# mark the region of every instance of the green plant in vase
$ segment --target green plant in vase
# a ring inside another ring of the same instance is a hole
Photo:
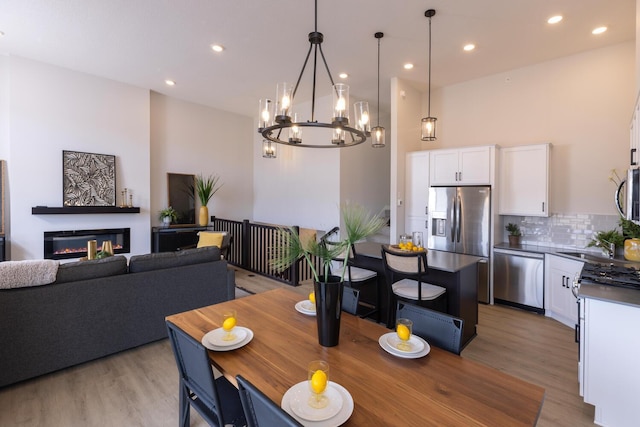
[[[632,221],[621,217],[620,220],[620,225],[622,229],[622,234],[624,238],[624,258],[631,261],[640,261],[640,226]]]
[[[319,281],[323,278],[330,276],[331,261],[344,253],[346,249],[356,242],[376,233],[385,225],[385,220],[379,216],[370,214],[363,206],[347,204],[342,210],[342,217],[345,227],[345,237],[338,242],[332,242],[331,249],[315,239],[302,240],[296,229],[280,227],[277,232],[277,244],[271,248],[272,254],[270,261],[271,266],[278,271],[284,271],[299,259],[304,258],[312,271],[315,281]],[[316,267],[316,263],[312,262],[315,256],[320,260],[320,271]],[[340,278],[342,282],[346,271],[346,266],[341,272]]]
[[[328,246],[318,241],[315,237],[303,240],[295,228],[278,228],[276,235],[276,245],[271,249],[270,265],[277,271],[284,271],[303,258],[312,271],[314,282],[314,290],[319,344],[328,347],[337,345],[339,336],[342,292],[347,265],[346,261],[339,277],[332,276],[330,268],[332,260],[344,256],[354,243],[375,233],[386,224],[384,219],[371,214],[361,206],[353,205],[346,205],[342,210],[342,219],[345,226],[343,239]],[[318,265],[316,258],[320,261]]]
[[[169,225],[172,221],[173,222],[177,221],[178,217],[177,211],[170,206],[161,210],[159,213],[159,218],[165,225]]]
[[[210,175],[206,177],[200,174],[195,177],[195,190],[198,198],[201,204],[199,215],[199,226],[205,226],[209,223],[208,203],[216,192],[222,187],[223,183],[220,183],[220,176],[216,175]]]
[[[508,223],[505,227],[508,233],[509,243],[512,246],[516,246],[520,244],[520,239],[522,235],[522,233],[518,225],[514,223]]]

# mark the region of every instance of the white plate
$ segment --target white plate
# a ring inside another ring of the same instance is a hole
[[[245,339],[247,335],[246,329],[239,327],[233,327],[232,332],[235,337],[233,340],[223,340],[227,333],[224,329],[220,328],[214,330],[207,334],[207,338],[211,345],[221,347],[225,347],[237,344]]]
[[[293,387],[291,400],[290,401],[290,406],[294,414],[305,420],[312,421],[322,421],[330,418],[338,414],[343,405],[343,398],[341,392],[329,382],[327,386],[324,394],[328,400],[328,405],[324,408],[318,409],[314,408],[309,405],[309,399],[311,396],[308,381],[304,381]]]
[[[334,382],[329,381],[328,386],[333,387],[341,393],[343,400],[342,406],[336,415],[325,420],[317,421],[306,420],[297,415],[292,409],[291,406],[292,397],[296,387],[302,387],[306,390],[308,390],[308,381],[303,381],[290,388],[283,396],[281,404],[282,409],[289,414],[306,427],[336,427],[341,425],[347,421],[353,412],[354,406],[353,398],[345,388]]]
[[[417,353],[409,353],[401,351],[389,345],[388,340],[389,337],[397,334],[395,332],[391,332],[380,336],[379,340],[379,344],[384,350],[393,355],[402,358],[420,358],[426,356],[430,352],[430,348],[429,344],[420,337],[415,336],[417,340],[422,340],[425,346],[423,350]]]
[[[229,351],[234,350],[240,348],[249,343],[252,339],[254,335],[251,329],[239,326],[236,326],[236,329],[240,329],[244,330],[246,334],[245,338],[241,341],[235,344],[226,346],[220,346],[212,344],[209,338],[214,331],[211,331],[204,335],[201,341],[204,347],[210,350],[217,351]]]
[[[403,350],[397,347],[401,341],[397,335],[397,333],[391,335],[387,335],[387,342],[390,346],[399,351],[409,354],[413,354],[418,353],[424,350],[425,346],[425,342],[419,337],[415,335],[411,335],[408,343],[411,349],[407,350]]]
[[[315,316],[316,315],[315,306],[309,300],[305,300],[299,302],[295,304],[295,309],[299,312],[303,314],[311,316]]]

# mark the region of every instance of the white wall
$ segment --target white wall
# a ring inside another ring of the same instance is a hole
[[[356,203],[367,208],[370,212],[377,214],[388,208],[390,201],[390,171],[391,163],[390,159],[391,151],[391,145],[389,140],[390,132],[388,117],[383,117],[380,123],[381,126],[385,127],[386,143],[385,147],[373,148],[370,139],[357,146],[340,149],[341,160],[340,165],[340,193],[341,205],[349,203]]]
[[[311,148],[276,145],[277,155],[275,159],[262,158],[262,136],[256,133],[254,147],[254,220],[261,222],[284,225],[293,225],[326,231],[340,224],[340,205],[348,201],[367,207],[376,214],[388,204],[389,196],[389,149],[372,149],[369,140],[355,147],[335,148]],[[331,97],[324,97],[316,99],[316,120],[327,121],[331,110]],[[309,144],[324,144],[327,134],[318,135],[315,129],[303,128],[303,142]],[[309,111],[307,121],[310,117],[310,103],[301,103],[296,111]],[[257,129],[257,120],[253,129]]]
[[[610,171],[615,168],[624,173],[629,161],[629,126],[635,99],[635,49],[633,41],[567,57],[443,88],[437,92],[436,108],[440,135],[435,143],[429,144],[428,149],[494,144],[509,146],[546,142],[552,142],[550,178],[550,209],[552,213],[615,214],[613,199],[614,186],[609,180]]]
[[[635,71],[636,81],[635,92],[637,95],[640,90],[640,0],[636,0],[636,23],[635,30],[636,28],[635,45]]]
[[[4,55],[0,55],[0,160],[6,159],[8,155],[9,143],[9,65],[8,67],[9,61],[8,57]]]
[[[151,92],[151,224],[160,225],[157,213],[168,205],[167,173],[200,174],[207,175],[218,174],[223,185],[208,204],[210,215],[226,219],[238,220],[253,219],[253,120],[247,117],[180,100]],[[196,218],[199,206],[197,201]]]
[[[254,145],[254,195],[254,219],[258,222],[282,225],[296,225],[306,228],[327,230],[339,224],[340,187],[340,166],[339,149],[320,149],[293,147],[277,144],[277,158],[272,159],[262,158],[261,139],[257,139]]]
[[[149,227],[149,92],[143,89],[21,58],[9,57],[7,68],[10,73],[9,98],[9,136],[7,160],[10,187],[11,243],[11,260],[43,259],[43,231],[131,227],[131,254],[147,253],[150,248]],[[43,215],[31,215],[31,208],[37,205],[62,206],[62,150],[69,150],[116,155],[117,196],[124,187],[133,189],[133,205],[141,207],[141,214]]]
[[[391,81],[391,133],[390,137],[391,145],[391,194],[390,198],[391,220],[390,238],[392,243],[396,242],[399,235],[405,232],[405,169],[406,153],[425,149],[421,140],[421,110],[422,94],[407,81],[394,77]],[[402,201],[399,207],[398,201]]]

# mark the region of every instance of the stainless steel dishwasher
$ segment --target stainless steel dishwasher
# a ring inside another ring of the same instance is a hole
[[[544,313],[544,254],[502,249],[494,249],[494,302],[507,304],[539,313]]]

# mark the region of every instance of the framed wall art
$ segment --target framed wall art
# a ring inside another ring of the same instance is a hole
[[[189,174],[167,173],[168,181],[168,205],[174,208],[177,212],[179,218],[173,223],[178,224],[196,224],[195,213],[195,175]]]
[[[115,155],[111,155],[88,153],[63,150],[63,206],[116,206],[116,199]]]

